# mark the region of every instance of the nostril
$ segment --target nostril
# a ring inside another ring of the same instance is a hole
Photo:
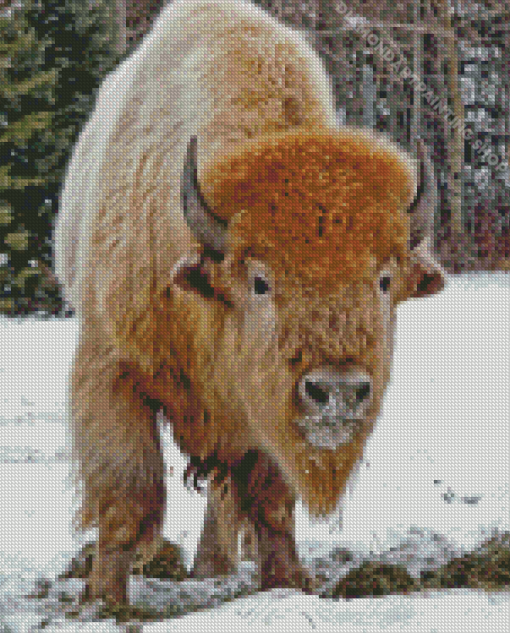
[[[370,383],[366,382],[367,383],[362,383],[356,390],[356,399],[358,403],[360,403],[367,399],[369,397],[371,389]]]
[[[328,403],[329,399],[329,393],[314,383],[310,381],[305,381],[305,391],[308,396],[314,401],[319,404],[323,405]]]
[[[334,415],[350,417],[363,415],[370,403],[372,395],[372,380],[366,372],[357,368],[352,368],[341,373],[329,367],[323,367],[311,371],[301,378],[298,387],[298,396],[302,406],[314,415],[334,416]]]

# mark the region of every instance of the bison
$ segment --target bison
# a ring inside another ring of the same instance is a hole
[[[56,230],[56,271],[80,321],[80,337],[71,377],[70,409],[76,470],[82,488],[81,527],[99,527],[96,554],[88,583],[88,596],[119,604],[127,601],[127,580],[137,550],[149,551],[161,529],[165,506],[164,469],[156,416],[162,410],[194,474],[208,477],[208,506],[192,574],[197,578],[232,572],[237,567],[237,533],[247,525],[254,535],[262,589],[289,585],[310,590],[312,583],[297,555],[294,534],[294,505],[300,497],[312,516],[328,516],[336,508],[375,423],[390,372],[396,304],[441,290],[445,277],[429,250],[434,203],[433,174],[423,146],[417,163],[395,145],[372,132],[337,126],[330,83],[319,58],[302,36],[244,0],[177,0],[166,7],[141,46],[104,81],[93,113],[76,146],[67,173]]]

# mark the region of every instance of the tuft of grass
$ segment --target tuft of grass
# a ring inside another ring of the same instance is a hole
[[[405,566],[374,561],[365,561],[358,567],[350,570],[346,576],[338,581],[331,594],[333,598],[343,597],[347,599],[368,596],[379,596],[393,594],[406,594],[413,591],[450,588],[469,588],[493,591],[508,589],[510,585],[510,531],[497,534],[483,542],[480,546],[471,552],[460,557],[456,557],[436,569],[423,571],[419,579],[411,577]]]
[[[187,569],[184,564],[183,552],[181,547],[163,538],[162,543],[155,556],[150,561],[140,565],[135,563],[132,574],[140,574],[147,578],[156,578],[162,580],[172,580],[181,581],[188,577]]]
[[[348,599],[357,598],[365,596],[380,596],[398,593],[407,593],[417,590],[416,582],[410,575],[404,566],[375,562],[364,561],[360,567],[350,570],[348,574],[338,582],[332,593],[333,598],[342,597]]]
[[[478,548],[463,556],[453,559],[443,566],[435,570],[422,573],[421,583],[423,588],[457,588],[464,587],[482,589],[489,591],[498,590],[510,587],[510,532],[503,532],[483,542]]]
[[[161,544],[153,559],[143,564],[135,563],[132,574],[140,574],[147,578],[155,578],[163,580],[184,580],[188,576],[183,557],[181,547],[165,539],[163,539]],[[90,575],[93,559],[95,555],[95,542],[90,542],[83,546],[76,556],[72,560],[68,568],[59,578],[64,579],[74,578],[85,579]]]

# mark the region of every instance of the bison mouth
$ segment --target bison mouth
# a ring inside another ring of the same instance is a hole
[[[296,423],[304,435],[307,442],[314,447],[322,449],[336,450],[339,446],[350,443],[353,439],[355,435],[362,427],[364,422],[364,418],[349,416],[341,416],[333,414],[322,413],[321,415],[307,415],[297,418]]]

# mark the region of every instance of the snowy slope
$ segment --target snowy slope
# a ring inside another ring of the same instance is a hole
[[[510,275],[499,273],[468,275],[452,278],[446,291],[431,299],[412,301],[400,307],[392,383],[388,391],[383,412],[354,485],[344,502],[342,530],[338,523],[311,524],[302,510],[298,511],[298,538],[302,555],[308,559],[328,552],[331,547],[346,546],[361,553],[388,549],[413,532],[440,532],[458,549],[471,549],[496,527],[509,530],[510,370]],[[65,422],[65,396],[68,372],[76,339],[76,320],[0,320],[0,631],[27,631],[42,620],[36,605],[22,597],[36,577],[58,575],[80,544],[73,537],[70,523],[75,502],[70,478],[69,445]],[[169,631],[366,631],[400,631],[448,633],[499,633],[510,629],[510,607],[507,593],[491,595],[465,590],[348,601],[337,601],[276,590],[237,599],[215,608],[160,623],[144,624],[145,633]],[[169,431],[164,431],[165,456],[175,475],[168,477],[170,505],[164,536],[182,545],[191,565],[201,525],[205,499],[181,487],[181,474],[185,462],[172,443]],[[109,631],[115,628],[112,622],[70,622],[52,620],[46,631]],[[206,594],[215,583],[186,583],[181,585]]]

